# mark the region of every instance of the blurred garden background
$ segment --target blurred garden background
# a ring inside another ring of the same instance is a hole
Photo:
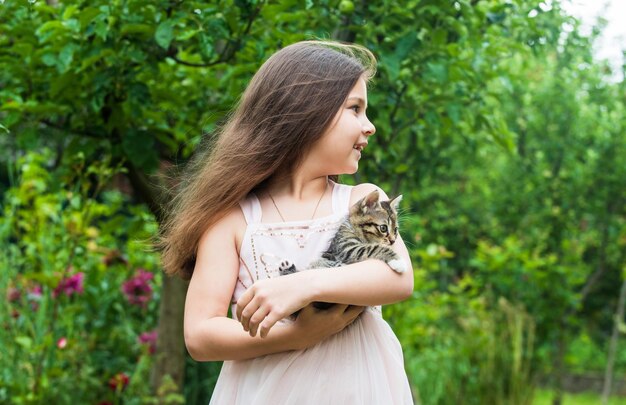
[[[593,58],[592,45],[602,26],[583,34],[579,20],[566,13],[563,0],[371,0],[80,1],[2,0],[0,4],[0,329],[0,404],[194,404],[207,403],[221,364],[195,362],[187,356],[182,338],[182,308],[186,283],[162,275],[158,254],[151,247],[176,178],[195,151],[225,118],[261,62],[282,46],[304,39],[321,38],[360,43],[373,50],[379,61],[378,72],[370,87],[368,115],[378,128],[357,174],[343,182],[375,182],[391,195],[404,194],[401,231],[415,262],[415,291],[411,299],[385,308],[385,315],[400,339],[417,404],[626,404],[626,347],[624,315],[626,292],[626,85],[621,71]]]

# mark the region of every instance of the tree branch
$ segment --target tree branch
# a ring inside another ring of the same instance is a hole
[[[104,135],[84,129],[80,130],[75,128],[69,128],[63,124],[54,122],[45,118],[39,121],[39,122],[45,126],[59,130],[66,131],[70,132],[74,134],[96,139],[105,140],[108,138]]]
[[[159,224],[163,222],[165,215],[165,213],[161,203],[166,199],[159,193],[158,186],[151,183],[144,173],[140,172],[130,161],[126,160],[124,165],[127,170],[127,176],[134,190],[139,196],[142,201],[145,202]]]
[[[236,39],[227,41],[227,43],[224,47],[223,51],[215,61],[204,63],[200,63],[190,62],[182,60],[176,56],[178,53],[178,48],[174,46],[170,46],[165,56],[170,58],[179,64],[191,67],[196,67],[200,68],[213,66],[231,61],[235,55],[242,42],[244,37],[248,35],[256,18],[257,18],[260,13],[262,6],[260,5],[255,8],[254,12],[251,12],[247,19],[246,26],[239,34]]]

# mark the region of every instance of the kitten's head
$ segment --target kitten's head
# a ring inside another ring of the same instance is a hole
[[[365,242],[372,243],[379,243],[392,245],[395,241],[398,235],[397,209],[402,197],[401,195],[389,201],[379,201],[379,192],[375,190],[354,204],[350,209],[349,216],[349,220],[357,234],[358,238]]]

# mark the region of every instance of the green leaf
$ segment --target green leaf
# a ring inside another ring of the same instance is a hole
[[[35,33],[42,43],[50,36],[46,33],[52,31],[56,31],[60,29],[64,29],[63,23],[61,21],[53,20],[54,21],[49,21],[43,24],[37,29]]]
[[[57,57],[55,54],[49,53],[45,53],[47,54],[42,55],[41,60],[46,66],[55,66],[57,63]]]
[[[189,29],[182,32],[178,35],[176,37],[177,40],[182,41],[187,41],[195,36],[201,32],[203,32],[199,29]]]
[[[167,20],[159,24],[155,32],[155,39],[158,45],[165,49],[168,49],[171,42],[174,36],[173,31],[174,22],[171,20]]]
[[[96,9],[97,8],[88,7],[81,11],[79,19],[80,25],[84,28],[94,20],[94,18],[100,14],[100,10]]]
[[[427,72],[428,76],[432,78],[437,82],[441,84],[446,83],[448,79],[448,74],[446,65],[443,63],[438,63],[432,62],[427,64]]]
[[[401,61],[395,56],[396,55],[392,56],[391,55],[386,58],[385,63],[385,67],[386,67],[389,74],[390,79],[393,81],[397,79],[399,75],[400,67],[400,63]]]
[[[19,336],[15,338],[16,343],[28,350],[29,349],[32,347],[32,340],[30,337],[26,336]]]
[[[455,103],[451,103],[446,105],[446,111],[449,117],[455,125],[459,123],[460,122],[461,114],[461,106]]]
[[[398,60],[402,61],[402,60],[406,59],[409,54],[413,49],[417,41],[417,35],[413,30],[409,30],[409,32],[399,39],[395,50],[395,54]]]
[[[131,34],[139,34],[148,37],[152,35],[154,31],[153,26],[148,24],[126,24],[121,27],[120,32],[123,36]]]
[[[395,173],[399,174],[407,172],[409,168],[408,164],[404,163],[399,164],[401,165],[396,166],[395,170]]]
[[[64,11],[62,17],[63,20],[67,20],[71,18],[74,14],[78,8],[78,6],[74,5],[69,5]]]
[[[442,29],[437,29],[432,32],[432,38],[433,44],[437,45],[438,46],[444,46],[447,42],[448,33],[446,30]]]
[[[111,49],[104,49],[91,56],[82,58],[81,59],[81,65],[79,71],[85,70],[86,68],[90,67],[98,62],[103,59],[109,58],[116,55]]]
[[[157,152],[154,143],[154,138],[151,133],[144,131],[129,131],[122,141],[122,148],[125,154],[134,165],[145,170],[149,170],[154,167],[157,161]]]
[[[200,53],[207,59],[208,59],[213,56],[214,51],[213,42],[212,43],[213,39],[210,35],[204,33],[200,33],[199,37],[200,47]]]
[[[59,54],[58,63],[59,61],[58,68],[61,73],[66,72],[70,67],[72,63],[74,55],[75,50],[78,49],[76,45],[72,43],[67,43],[63,48]]]
[[[75,33],[79,33],[81,26],[80,27],[80,22],[76,19],[69,19],[64,22],[64,25],[68,28],[73,32]]]
[[[107,21],[107,15],[101,14],[94,18],[95,25],[94,23],[94,31],[98,37],[99,37],[103,40],[106,40],[109,31],[109,27]]]

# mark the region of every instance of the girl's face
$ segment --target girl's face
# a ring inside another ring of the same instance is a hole
[[[354,174],[357,170],[359,161],[363,152],[368,143],[368,138],[375,133],[375,127],[366,116],[367,100],[367,92],[365,79],[360,78],[337,113],[331,126],[323,136],[319,139],[310,152],[307,160],[320,169],[322,173],[329,175],[338,174]]]

